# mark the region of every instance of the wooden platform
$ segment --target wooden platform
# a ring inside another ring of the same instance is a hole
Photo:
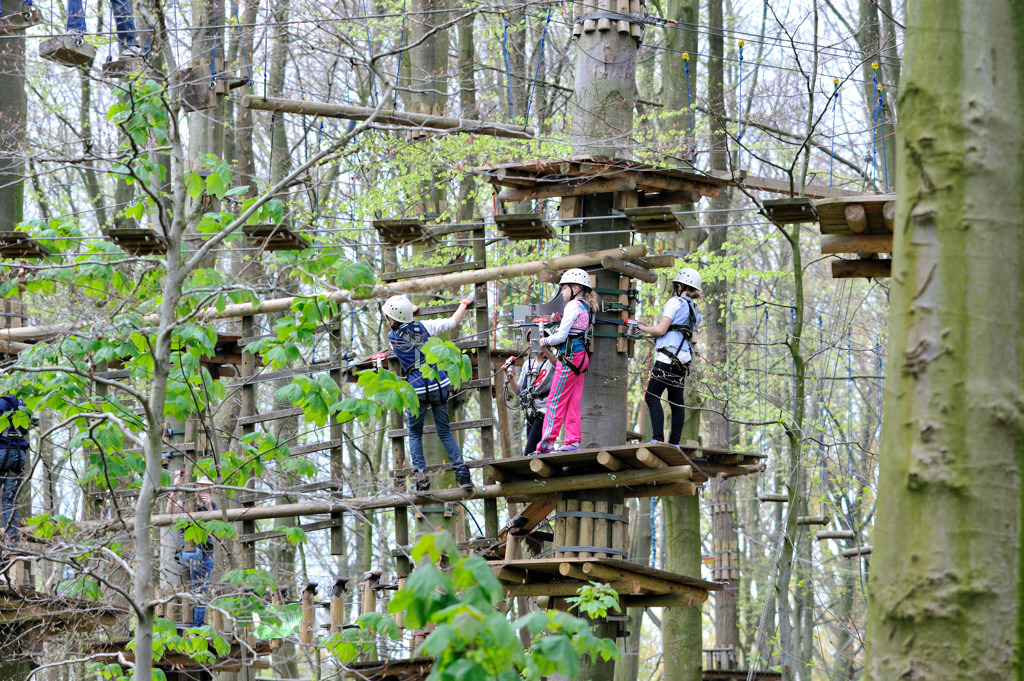
[[[283,225],[273,224],[259,224],[257,225],[246,225],[241,228],[251,246],[257,247],[267,251],[305,250],[312,246],[306,238]]]
[[[592,448],[569,452],[554,452],[534,456],[492,460],[487,467],[487,474],[495,480],[506,481],[525,479],[540,479],[612,471],[682,466],[692,466],[691,483],[705,483],[712,474],[719,474],[728,477],[759,472],[759,465],[766,458],[762,455],[707,448],[685,447],[681,450],[668,444],[649,445],[628,444],[604,448]]]
[[[2,231],[0,235],[0,257],[11,259],[37,259],[50,256],[52,252],[26,233],[13,231]]]
[[[503,214],[495,215],[494,219],[498,230],[508,239],[512,241],[531,240],[545,240],[555,237],[554,228],[538,214],[532,213],[524,213],[522,214]]]
[[[891,276],[891,259],[877,256],[892,252],[895,208],[895,194],[881,194],[822,201],[817,202],[815,207],[822,236],[821,241],[821,254],[849,254],[858,256],[853,259],[841,259],[832,261],[832,278],[883,278]]]
[[[124,250],[137,256],[160,255],[166,254],[168,245],[165,237],[148,228],[112,228],[107,231],[107,237]]]
[[[424,221],[420,218],[387,219],[373,220],[371,224],[377,232],[378,236],[383,242],[394,245],[401,245],[425,241],[427,237]]]
[[[594,193],[631,192],[637,197],[636,205],[665,205],[696,202],[703,196],[714,197],[727,182],[708,176],[676,169],[658,167],[626,159],[587,157],[527,161],[475,168],[471,172],[487,179],[493,186],[506,188],[498,193],[498,200],[503,202],[577,196]]]
[[[344,678],[355,678],[364,681],[421,681],[427,678],[432,670],[434,661],[428,658],[418,658],[418,659],[352,662],[346,665],[343,674]]]
[[[672,211],[669,206],[644,206],[646,207],[625,208],[623,212],[628,217],[631,227],[639,233],[676,232],[682,231],[683,226],[679,219]]]
[[[167,653],[158,661],[154,661],[154,666],[163,669],[185,670],[202,669],[214,672],[237,672],[245,668],[254,669],[268,669],[270,665],[271,641],[259,639],[242,644],[231,634],[222,631],[222,636],[230,643],[231,649],[227,655],[218,657],[212,664],[200,664],[189,656],[182,653]],[[128,647],[135,639],[121,639],[95,643],[87,646],[92,654],[123,654],[128,661],[134,661],[134,654]]]
[[[794,198],[768,199],[762,201],[762,205],[770,220],[776,225],[795,224],[817,222],[818,216],[814,205],[809,197],[796,197]]]
[[[43,19],[41,10],[33,8],[30,2],[27,4],[23,3],[20,10],[5,15],[0,17],[0,35],[4,35],[23,31],[32,26],[42,23]]]
[[[38,51],[40,58],[70,67],[90,67],[95,60],[96,48],[89,44],[84,42],[79,43],[79,38],[73,35],[61,35],[42,41]]]
[[[760,671],[756,670],[752,672],[752,677],[750,670],[740,669],[725,670],[723,669],[704,669],[702,672],[702,681],[747,681],[749,677],[756,681],[776,681],[781,680],[782,676],[781,672],[769,671]]]
[[[543,596],[562,597],[575,595],[580,587],[592,581],[608,584],[621,596],[620,602],[626,607],[653,607],[660,601],[664,605],[690,605],[707,600],[709,592],[723,588],[718,583],[676,574],[627,561],[602,558],[542,558],[507,561],[494,561],[490,564],[509,597],[524,596]]]
[[[93,629],[101,625],[109,626],[114,624],[118,615],[126,612],[101,603],[74,598],[57,597],[37,591],[31,587],[25,586],[0,585],[0,625],[44,625],[47,635],[61,629]]]
[[[143,71],[146,67],[145,59],[138,57],[120,57],[116,59],[111,59],[103,63],[101,70],[104,77],[116,79],[127,79],[139,72]]]

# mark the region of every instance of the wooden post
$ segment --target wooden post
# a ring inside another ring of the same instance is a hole
[[[248,383],[241,386],[239,417],[256,415],[256,384]],[[242,569],[256,569],[256,546],[254,542],[249,542],[240,545]],[[242,377],[251,377],[255,372],[255,355],[251,353],[242,353],[241,373]],[[248,315],[241,318],[241,336],[247,338],[255,335],[254,316]],[[246,520],[241,523],[241,534],[254,534],[256,530],[256,524],[254,520]],[[246,424],[242,426],[242,438],[253,433],[255,428],[255,424]],[[242,450],[243,446],[240,441],[238,455],[243,461],[247,455]],[[250,479],[246,486],[252,488],[256,487],[256,479]],[[247,502],[245,506],[250,507],[256,504]]]
[[[331,480],[340,482],[343,476],[344,460],[344,430],[337,412],[332,412],[330,419],[330,438],[336,445],[330,449],[330,474]],[[339,511],[331,514],[331,518],[336,524],[330,528],[330,554],[337,557],[337,566],[340,570],[347,567],[343,513]],[[345,350],[341,342],[342,316],[338,315],[333,324],[330,335],[331,356],[334,363],[338,364]],[[344,373],[340,366],[330,371],[330,378],[340,390],[344,393]]]
[[[330,617],[331,633],[340,633],[346,621],[346,617],[345,596],[348,579],[340,577],[336,578],[332,587],[332,593],[330,605]]]
[[[377,601],[377,596],[376,589],[379,585],[382,575],[382,571],[367,571],[363,577],[363,590],[361,604],[361,614],[365,614],[376,611]]]
[[[556,519],[556,524],[560,519],[564,525],[564,542],[563,546],[578,546],[580,537],[580,518],[578,517],[571,517]],[[566,512],[576,512],[580,510],[580,501],[576,499],[566,499],[565,504]],[[573,551],[561,551],[556,557],[575,557],[577,554]]]
[[[497,499],[484,502],[484,530],[487,537],[497,537],[499,530],[498,524]],[[480,419],[487,419],[493,424],[494,415],[492,397],[492,387],[490,383],[478,390]],[[472,230],[474,261],[485,267],[487,262],[485,234],[485,227]],[[489,378],[493,375],[489,347],[477,350],[477,362],[476,366],[477,378]],[[481,450],[484,457],[495,458],[495,442],[493,426],[485,426],[480,429]],[[475,315],[476,331],[482,338],[488,338],[490,323],[487,305],[477,309]],[[479,283],[474,286],[474,300],[487,300],[487,283]],[[502,443],[504,451],[504,433],[502,433]]]
[[[609,535],[609,520],[595,517],[594,522],[592,545],[597,546],[612,547]],[[609,505],[607,501],[599,501],[594,504],[594,511],[599,514],[609,514]],[[608,557],[608,553],[604,552],[594,552],[594,558],[604,558]]]
[[[584,516],[579,519],[579,534],[578,545],[582,547],[590,546],[594,546],[594,518],[590,516]],[[595,509],[595,502],[587,500],[580,501],[580,511],[585,514],[592,514]],[[577,555],[581,558],[590,558],[593,552],[580,550]]]
[[[318,585],[310,581],[303,590],[301,596],[301,613],[299,635],[300,643],[307,645],[312,644],[314,638],[315,624],[315,607],[314,598],[316,594]]]

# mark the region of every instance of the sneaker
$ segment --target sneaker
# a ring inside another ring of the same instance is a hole
[[[555,449],[546,445],[542,445],[539,449],[535,451],[535,454],[546,454],[555,451]]]
[[[130,45],[120,52],[119,59],[142,58],[145,54],[142,48],[136,45]]]
[[[563,452],[576,451],[580,449],[579,443],[572,443],[570,444],[563,444],[557,451]]]
[[[651,440],[645,443],[647,445],[659,445],[666,444],[665,442],[660,440],[654,439]]]
[[[459,486],[467,490],[472,490],[474,486],[469,469],[461,469],[456,471],[456,480]]]
[[[414,491],[421,492],[428,491],[430,488],[430,482],[429,478],[424,471],[416,471],[414,475]]]

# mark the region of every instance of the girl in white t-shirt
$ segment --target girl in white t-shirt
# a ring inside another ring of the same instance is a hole
[[[701,277],[693,268],[685,268],[673,280],[673,297],[666,303],[660,318],[654,326],[639,322],[637,328],[656,337],[655,348],[656,355],[650,379],[646,389],[645,399],[652,425],[652,443],[665,443],[664,428],[664,413],[661,403],[661,395],[667,392],[671,415],[671,428],[667,443],[678,446],[685,418],[684,396],[685,390],[685,381],[694,351],[691,338],[702,318],[693,303],[700,298]]]

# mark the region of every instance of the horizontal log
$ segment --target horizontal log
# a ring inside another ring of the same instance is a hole
[[[602,450],[597,457],[597,462],[604,467],[614,471],[620,471],[625,469],[627,465],[610,453]]]
[[[833,278],[886,278],[891,276],[892,259],[857,259],[855,260],[833,260],[831,264]]]
[[[581,181],[540,184],[534,187],[526,188],[513,188],[502,190],[497,197],[500,202],[510,202],[591,194],[609,193],[617,191],[632,191],[636,189],[636,180],[632,177],[621,177],[617,178],[600,178]]]
[[[611,256],[604,257],[601,263],[604,268],[611,271],[649,283],[656,283],[658,279],[658,275],[654,272],[642,266]]]
[[[767,493],[762,493],[758,495],[758,500],[763,503],[787,503],[789,500],[789,495],[785,494]]]
[[[671,255],[652,255],[634,259],[632,262],[648,269],[656,269],[673,267],[675,263],[675,256]]]
[[[820,531],[816,532],[815,537],[818,540],[834,539],[837,540],[841,539],[844,540],[852,540],[856,538],[856,533],[851,530],[841,530],[829,531]]]
[[[686,496],[694,496],[696,493],[696,485],[692,482],[686,481],[664,485],[646,485],[633,487],[629,496],[639,498]]]
[[[825,515],[817,515],[813,516],[798,516],[797,521],[797,525],[801,526],[820,525],[827,525],[830,521],[830,517]]]
[[[702,602],[707,600],[708,592],[702,589],[677,583],[672,581],[640,573],[634,572],[597,563],[583,563],[582,571],[587,580],[607,581],[628,580],[633,582],[643,589],[659,594],[674,594],[689,595]]]
[[[370,107],[362,107],[277,98],[266,98],[246,95],[241,98],[241,107],[250,109],[282,113],[291,113],[359,121],[371,120],[376,123],[418,128],[426,128],[454,132],[461,132],[517,139],[532,139],[535,134],[534,128],[491,122],[407,112],[401,112],[384,110],[380,111]]]
[[[673,483],[688,480],[691,474],[691,466],[679,466],[652,470],[643,469],[618,472],[581,475],[547,480],[517,480],[506,483],[478,486],[469,491],[460,488],[431,490],[425,495],[397,492],[368,497],[241,508],[222,509],[207,512],[155,514],[149,523],[155,527],[172,525],[179,520],[188,519],[195,521],[224,520],[228,522],[305,516],[344,511],[349,512],[426,504],[433,502],[460,501],[508,497],[534,497],[574,491],[604,489],[660,483]],[[131,529],[134,525],[134,517],[106,521],[88,521],[79,524],[82,528],[115,529]]]
[[[652,469],[669,467],[667,463],[666,463],[651,451],[645,447],[640,447],[636,452],[636,459],[647,468]]]
[[[860,234],[856,235],[822,235],[821,240],[821,254],[860,253],[891,253],[893,245],[893,236],[889,234]]]
[[[872,546],[868,545],[844,550],[840,553],[844,557],[850,558],[865,555],[870,555],[872,552]]]
[[[359,304],[371,299],[386,298],[398,293],[420,293],[510,278],[534,276],[543,270],[562,271],[571,268],[598,265],[605,256],[611,255],[627,260],[645,256],[646,248],[643,244],[584,253],[455,273],[396,283],[356,292],[344,290],[321,295],[320,299],[341,304]],[[309,298],[286,297],[253,303],[232,304],[220,309],[211,306],[196,316],[199,322],[289,311],[296,301]],[[97,330],[94,322],[67,323],[0,329],[0,341],[39,340],[87,328]],[[159,321],[159,316],[155,314],[144,317],[140,322],[152,324]]]

